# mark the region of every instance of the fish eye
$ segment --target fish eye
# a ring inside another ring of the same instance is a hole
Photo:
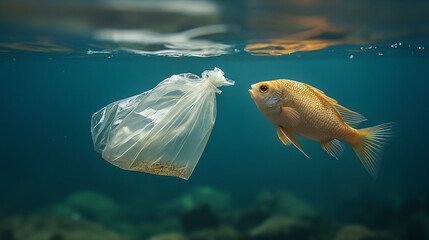
[[[261,85],[260,88],[261,91],[264,92],[268,90],[268,86],[266,85]]]

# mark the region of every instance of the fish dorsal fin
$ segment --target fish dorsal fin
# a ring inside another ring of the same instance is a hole
[[[358,113],[346,108],[342,106],[334,99],[329,97],[322,91],[316,88],[306,84],[306,86],[307,86],[324,99],[328,101],[337,111],[341,116],[343,118],[344,122],[350,125],[354,125],[354,126],[362,122],[367,120],[365,117]]]
[[[333,104],[338,104],[338,102],[334,99],[329,97],[322,91],[312,86],[306,84],[304,84],[315,92],[322,96],[322,97],[328,101]]]
[[[343,152],[343,147],[341,142],[337,139],[333,139],[331,140],[323,142],[320,142],[322,149],[334,157],[334,158],[339,159]]]
[[[338,104],[333,104],[331,103],[341,116],[345,122],[349,125],[355,126],[362,122],[367,120],[365,117],[358,113],[348,109]]]
[[[280,139],[284,144],[288,145],[291,143],[298,149],[308,158],[310,159],[311,158],[307,155],[305,153],[302,149],[296,137],[296,136],[289,132],[284,128],[280,126],[277,126],[277,131]],[[287,140],[285,142],[281,139],[284,138]],[[283,135],[282,136],[282,137],[279,136]],[[289,144],[287,144],[288,142]]]

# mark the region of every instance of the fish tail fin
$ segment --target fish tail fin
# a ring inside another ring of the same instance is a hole
[[[372,177],[377,178],[379,168],[381,160],[381,155],[383,148],[387,141],[392,135],[392,123],[386,123],[374,127],[366,128],[357,130],[359,134],[358,133],[358,138],[355,144],[351,144],[354,150],[358,156],[364,166],[369,173]]]

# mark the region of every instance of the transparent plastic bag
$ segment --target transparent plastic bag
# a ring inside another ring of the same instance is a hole
[[[192,173],[201,156],[209,137],[216,119],[216,98],[215,93],[222,93],[217,87],[234,85],[234,82],[225,78],[223,73],[218,67],[211,71],[203,71],[202,77],[189,73],[174,75],[160,83],[153,89],[138,95],[111,103],[92,115],[91,130],[95,150],[102,154],[103,158],[114,165],[124,169],[177,177],[188,179]]]

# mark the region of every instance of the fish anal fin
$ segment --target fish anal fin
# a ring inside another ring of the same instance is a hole
[[[282,131],[280,127],[278,125],[277,128],[277,132],[279,139],[286,145],[288,145],[292,144],[290,140],[287,137]]]
[[[322,149],[334,157],[334,158],[339,159],[343,152],[343,144],[337,139],[331,139],[333,140],[323,141],[325,142],[320,142]]]
[[[298,149],[308,158],[310,159],[310,157],[306,154],[305,153],[302,149],[295,135],[289,132],[286,128],[279,126],[277,127],[284,136],[286,138]]]
[[[340,114],[346,124],[354,126],[366,120],[366,118],[360,114],[344,107],[339,104],[335,99],[329,97],[322,91],[316,88],[306,84],[307,86],[320,96],[331,104],[337,111]]]
[[[296,109],[295,109],[291,107],[281,107],[280,116],[284,121],[288,123],[292,126],[296,126],[299,122],[300,118],[299,114]]]

